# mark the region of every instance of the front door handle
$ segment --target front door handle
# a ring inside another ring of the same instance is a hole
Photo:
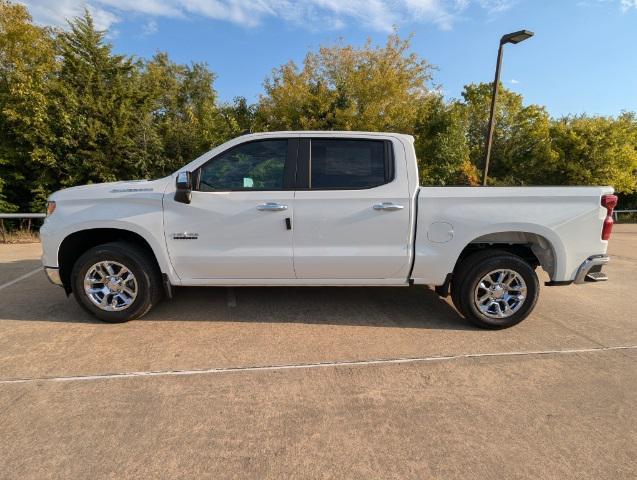
[[[389,202],[384,202],[382,203],[374,204],[373,207],[374,210],[383,210],[392,211],[401,210],[405,207],[402,205],[396,204]]]
[[[288,209],[287,205],[280,204],[272,202],[268,202],[268,203],[258,205],[257,208],[260,211],[283,211]]]

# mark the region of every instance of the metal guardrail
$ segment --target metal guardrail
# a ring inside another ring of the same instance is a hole
[[[25,218],[45,218],[47,214],[43,213],[0,213],[0,219],[4,219]]]
[[[4,219],[29,219],[28,229],[30,229],[30,225],[31,219],[38,218],[45,218],[47,214],[43,213],[0,213],[0,234],[2,238],[2,242],[6,244],[6,231],[4,225]]]
[[[625,210],[614,210],[613,213],[613,217],[615,221],[618,221],[618,214],[629,213],[637,213],[637,209],[629,209]]]

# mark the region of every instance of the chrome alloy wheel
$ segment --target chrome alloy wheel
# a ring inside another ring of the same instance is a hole
[[[478,283],[474,292],[474,301],[477,308],[481,313],[491,318],[506,318],[516,313],[525,302],[527,289],[524,281],[520,274],[510,269],[498,269],[487,273]]]
[[[102,261],[91,266],[88,270],[84,278],[84,289],[87,296],[99,309],[106,311],[119,311],[124,310],[130,306],[134,301],[138,292],[138,284],[134,275],[127,267],[120,263],[113,261]]]

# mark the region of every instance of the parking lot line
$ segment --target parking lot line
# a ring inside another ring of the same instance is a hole
[[[101,380],[143,377],[182,376],[242,372],[254,372],[321,368],[351,366],[383,365],[451,361],[465,359],[500,357],[540,356],[606,352],[611,351],[632,350],[637,349],[637,344],[627,346],[617,346],[577,349],[500,352],[465,354],[441,356],[363,360],[353,361],[339,361],[312,363],[237,367],[225,367],[204,369],[182,370],[150,371],[129,372],[89,375],[7,379],[0,379],[0,384],[11,384],[41,382],[60,382]]]
[[[1,290],[10,286],[33,275],[43,270],[42,269],[41,267],[37,269],[36,269],[17,278],[0,286],[0,290]]]

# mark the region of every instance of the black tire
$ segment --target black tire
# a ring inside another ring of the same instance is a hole
[[[126,242],[113,242],[96,246],[86,252],[75,262],[71,275],[74,296],[80,305],[91,314],[104,322],[113,323],[121,323],[142,317],[161,300],[163,292],[162,288],[161,275],[151,255],[147,251],[135,244]],[[124,309],[116,311],[107,311],[100,308],[92,302],[84,289],[84,278],[90,268],[97,263],[102,261],[113,261],[125,266],[134,276],[137,283],[137,295],[130,305]]]
[[[539,282],[533,267],[521,257],[502,250],[493,250],[478,251],[464,259],[456,269],[452,283],[452,301],[461,315],[479,327],[490,329],[501,329],[510,327],[519,323],[529,315],[536,305],[539,294]],[[526,295],[518,310],[509,316],[502,318],[495,318],[486,314],[479,309],[474,299],[474,294],[479,283],[488,273],[499,269],[504,269],[513,271],[521,277],[526,285]]]

